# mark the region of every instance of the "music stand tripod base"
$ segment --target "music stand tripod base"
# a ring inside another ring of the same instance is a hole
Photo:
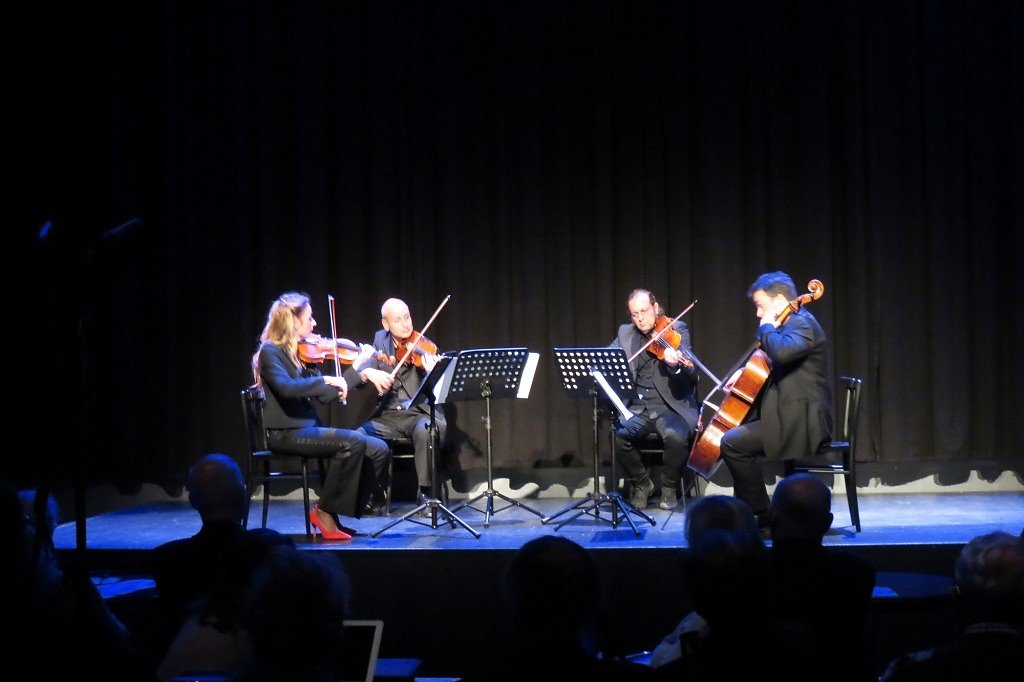
[[[420,505],[407,512],[400,517],[394,519],[378,530],[370,534],[370,537],[375,538],[400,522],[406,521],[436,529],[440,527],[439,518],[448,523],[454,529],[457,524],[472,534],[478,540],[482,535],[470,526],[455,514],[453,510],[446,508],[437,498],[426,498]],[[430,522],[414,518],[424,509],[430,509]]]
[[[653,526],[657,524],[654,519],[622,498],[617,491],[602,493],[599,489],[599,428],[600,414],[598,404],[599,396],[606,390],[594,378],[594,371],[600,372],[606,386],[612,389],[620,399],[627,400],[635,393],[624,349],[613,347],[585,348],[554,348],[555,359],[560,371],[565,391],[571,397],[591,397],[593,405],[594,490],[587,497],[571,504],[559,511],[542,519],[542,523],[546,524],[570,512],[577,512],[554,527],[557,529],[586,514],[600,521],[609,522],[615,529],[623,519],[628,523],[635,536],[640,536],[641,532],[630,516],[635,513]],[[616,485],[614,437],[612,438],[612,486]],[[610,518],[601,516],[601,509],[606,505],[610,507]]]
[[[409,401],[409,408],[415,407],[419,402],[427,401],[430,407],[428,463],[431,474],[431,497],[423,499],[419,505],[370,534],[371,538],[376,538],[392,527],[404,521],[437,529],[441,522],[446,522],[454,529],[457,524],[479,539],[482,535],[466,523],[451,510],[444,506],[438,498],[438,474],[436,452],[439,439],[436,421],[436,405],[439,401],[435,389],[443,394],[445,389],[444,379],[448,372],[453,359],[447,355],[441,356],[434,367],[421,383],[415,394]],[[415,517],[425,509],[430,509],[430,522],[422,521]]]
[[[489,527],[491,518],[494,514],[512,507],[523,509],[543,518],[542,513],[494,489],[493,480],[493,460],[491,426],[491,399],[507,397],[522,398],[528,394],[537,360],[537,353],[531,353],[525,348],[497,348],[489,349],[462,350],[458,353],[448,396],[449,401],[484,399],[486,404],[485,428],[487,437],[486,447],[487,484],[484,491],[472,498],[454,507],[454,511],[467,508],[484,514],[484,528]],[[509,503],[495,510],[494,503],[495,496]],[[472,506],[481,499],[487,499],[484,508],[480,509]]]

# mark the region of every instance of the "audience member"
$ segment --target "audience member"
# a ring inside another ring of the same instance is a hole
[[[649,679],[653,672],[647,666],[604,656],[600,623],[604,609],[604,590],[598,565],[587,549],[565,537],[545,535],[526,542],[515,554],[504,576],[503,595],[510,614],[513,640],[509,653],[513,665],[497,665],[484,673],[466,676],[464,680],[497,681],[530,679],[599,681]]]
[[[187,671],[211,671],[236,672],[245,662],[247,648],[245,644],[243,613],[245,592],[251,578],[271,548],[280,545],[294,547],[293,541],[287,536],[270,529],[249,529],[233,543],[231,554],[225,558],[222,575],[210,593],[195,602],[189,615],[175,637],[157,670],[157,676],[163,682]]]
[[[749,505],[737,498],[723,495],[712,495],[700,499],[690,507],[685,520],[684,532],[687,543],[691,547],[711,531],[721,531],[746,534],[759,540],[759,533],[757,519]],[[709,633],[708,623],[696,610],[691,610],[680,622],[652,651],[650,662],[652,667],[659,667],[690,653]]]
[[[330,553],[297,550],[293,547],[277,546],[270,550],[251,581],[245,603],[245,620],[249,645],[246,663],[235,679],[246,682],[338,682],[345,655],[343,624],[350,603],[350,584],[348,576],[339,560]]]
[[[83,567],[64,570],[53,547],[52,536],[57,520],[53,514],[57,507],[50,496],[35,497],[29,492],[21,494],[6,484],[0,483],[0,544],[4,549],[0,563],[0,583],[5,593],[2,598],[5,611],[15,624],[3,638],[0,659],[22,674],[41,679],[101,679],[119,682],[136,682],[156,679],[152,668],[132,645],[130,632],[111,612]]]
[[[214,453],[202,457],[188,471],[186,485],[190,504],[199,514],[202,525],[195,535],[158,545],[150,554],[150,570],[155,582],[162,617],[153,654],[157,662],[162,658],[170,641],[179,630],[197,601],[210,594],[220,582],[235,542],[243,535],[247,498],[246,486],[241,470],[233,459],[223,454]]]
[[[1005,679],[1024,669],[1024,538],[1006,532],[998,531],[976,537],[966,544],[955,563],[953,592],[963,629],[959,638],[949,645],[903,655],[893,660],[880,679],[884,682],[955,681],[970,679],[983,680]]]
[[[780,676],[790,680],[810,679],[799,665],[794,646],[778,637],[771,625],[766,587],[767,550],[756,533],[710,530],[700,536],[690,548],[684,561],[682,576],[694,608],[707,622],[708,630],[706,637],[695,641],[691,651],[653,670],[657,679],[677,680],[725,678],[738,680],[757,679],[766,675],[766,669],[777,665],[776,661],[785,661],[785,672]]]
[[[768,587],[772,605],[771,617],[777,629],[784,630],[793,638],[802,638],[832,679],[862,680],[875,678],[866,633],[868,615],[875,579],[875,570],[869,561],[849,551],[823,547],[823,539],[832,522],[830,489],[819,479],[808,473],[798,473],[785,478],[777,484],[771,501],[770,516],[772,545],[769,554]],[[836,666],[836,643],[840,643],[844,652],[842,666]]]

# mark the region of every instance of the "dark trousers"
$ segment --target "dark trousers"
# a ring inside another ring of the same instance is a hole
[[[430,415],[417,410],[384,410],[384,411],[358,430],[361,432],[384,439],[403,437],[411,439],[415,448],[414,459],[419,487],[424,488],[431,488],[432,476],[429,459],[430,435],[428,430]],[[435,456],[439,457],[446,431],[446,422],[439,409],[435,409],[435,419],[438,432]]]
[[[658,433],[664,444],[663,464],[661,486],[675,491],[678,487],[689,452],[690,434],[689,426],[684,419],[666,407],[660,407],[657,417],[651,418],[647,410],[630,418],[625,424],[620,424],[615,431],[616,452],[617,460],[626,476],[634,485],[643,482],[650,474],[644,465],[637,446],[652,433]]]
[[[378,438],[352,430],[326,427],[307,427],[296,429],[268,430],[268,444],[273,451],[288,454],[320,456],[330,459],[320,493],[318,504],[324,511],[356,518],[360,516],[371,494],[385,477],[391,452],[386,443]]]
[[[734,486],[734,496],[748,504],[757,515],[767,511],[770,503],[763,477],[761,462],[764,455],[762,426],[759,420],[754,420],[728,430],[721,438],[720,453],[733,478]]]

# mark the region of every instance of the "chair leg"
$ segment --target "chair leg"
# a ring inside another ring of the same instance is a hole
[[[302,475],[305,529],[307,537],[311,538],[312,534],[311,530],[310,517],[309,483],[308,480],[308,460],[302,457]]]
[[[263,492],[262,519],[261,528],[266,528],[267,524],[269,505],[269,499],[270,495],[269,490],[270,485],[269,468],[269,463],[264,461],[263,465],[264,469]]]
[[[391,456],[388,460],[388,465],[387,486],[385,492],[385,515],[390,517],[393,487],[394,463],[393,451]]]
[[[844,475],[847,497],[851,519],[857,532],[861,532],[861,526],[858,503],[855,473],[852,472]]]

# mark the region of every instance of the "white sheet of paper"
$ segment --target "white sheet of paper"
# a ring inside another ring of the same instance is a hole
[[[524,367],[517,394],[517,398],[523,399],[528,398],[539,361],[539,353],[530,352]]]
[[[633,416],[619,397],[611,388],[601,372],[597,370],[591,370],[591,374],[594,378],[596,382],[600,385],[606,396],[612,403],[625,421],[629,420]]]

